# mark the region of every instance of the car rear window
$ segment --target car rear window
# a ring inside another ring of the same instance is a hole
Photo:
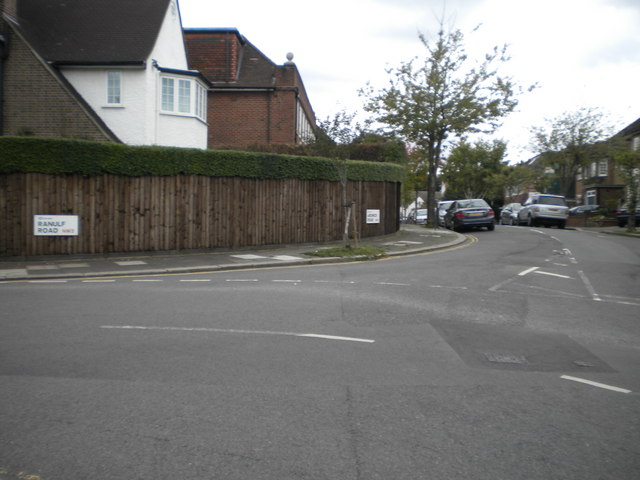
[[[486,208],[490,206],[485,202],[486,201],[479,199],[475,199],[477,200],[467,200],[459,201],[457,205],[461,208],[465,208],[484,207]]]
[[[565,199],[561,197],[541,196],[540,195],[538,202],[539,204],[554,205],[562,206],[566,206]]]

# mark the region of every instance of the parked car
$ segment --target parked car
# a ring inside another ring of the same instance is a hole
[[[629,214],[627,205],[623,205],[623,206],[616,210],[616,219],[619,227],[624,227],[628,224]],[[635,225],[640,228],[640,209],[636,205],[635,216]]]
[[[494,230],[495,226],[494,222],[495,216],[494,212],[485,200],[481,199],[464,199],[460,200],[455,200],[448,208],[444,218],[446,228],[452,229],[456,231],[466,228],[479,227],[486,227],[489,231]]]
[[[438,226],[445,226],[444,219],[444,217],[448,208],[454,201],[452,200],[450,201],[442,201],[438,202]]]
[[[536,226],[543,225],[547,227],[555,225],[559,228],[564,228],[568,217],[568,208],[564,196],[536,193],[532,193],[526,201],[522,204],[522,208],[518,213],[518,224],[526,224],[530,226]]]
[[[417,209],[415,212],[415,219],[414,223],[419,224],[425,224],[427,223],[428,215],[428,210],[426,209]]]
[[[598,205],[582,205],[574,207],[573,207],[569,209],[569,215],[577,215],[585,213],[592,213],[598,210],[601,207]]]
[[[500,225],[518,225],[518,220],[517,216],[518,212],[523,206],[519,203],[510,203],[505,205],[501,211],[499,221]]]

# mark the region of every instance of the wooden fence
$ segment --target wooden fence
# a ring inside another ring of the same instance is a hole
[[[138,251],[169,251],[333,241],[342,238],[343,218],[340,183],[336,182],[292,180],[260,180],[181,175],[132,177],[110,175],[94,176],[21,173],[0,175],[0,256],[127,252]],[[400,184],[388,182],[349,182],[349,195],[356,203],[356,220],[362,237],[394,233],[399,227],[398,217]],[[34,236],[33,215],[78,215],[80,220],[80,235],[71,237]],[[380,224],[366,224],[366,209],[380,209]]]

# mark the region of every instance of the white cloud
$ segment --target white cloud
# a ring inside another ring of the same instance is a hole
[[[505,127],[495,135],[510,142],[509,155],[512,161],[525,160],[534,153],[528,150],[529,127],[542,124],[544,120],[581,107],[598,107],[610,115],[616,129],[620,129],[640,117],[640,101],[637,85],[640,75],[640,40],[637,27],[640,23],[640,3],[635,0],[540,0],[524,2],[511,0],[447,0],[446,5],[441,1],[413,0],[329,0],[311,5],[289,0],[270,2],[247,0],[241,3],[215,2],[208,0],[179,0],[184,27],[235,27],[274,62],[283,64],[287,52],[293,52],[312,104],[319,118],[323,119],[343,108],[353,112],[363,104],[356,92],[368,82],[382,87],[389,77],[384,70],[426,53],[418,38],[418,31],[433,35],[439,30],[438,19],[444,17],[445,26],[452,25],[464,32],[469,53],[478,55],[486,53],[493,47],[508,43],[512,60],[500,70],[524,86],[539,82],[540,88],[522,97],[517,111],[505,119]],[[480,23],[480,30],[471,32]]]

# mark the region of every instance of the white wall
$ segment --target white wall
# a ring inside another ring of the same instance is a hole
[[[156,145],[207,149],[207,125],[196,118],[160,114],[160,73],[153,65],[154,60],[162,67],[181,70],[187,70],[187,62],[179,16],[175,1],[172,0],[159,33],[156,44],[147,60],[145,68],[108,69],[103,67],[89,68],[66,68],[61,71],[72,85],[123,143],[134,145]],[[122,71],[122,104],[118,106],[107,106],[107,73],[110,69]]]

